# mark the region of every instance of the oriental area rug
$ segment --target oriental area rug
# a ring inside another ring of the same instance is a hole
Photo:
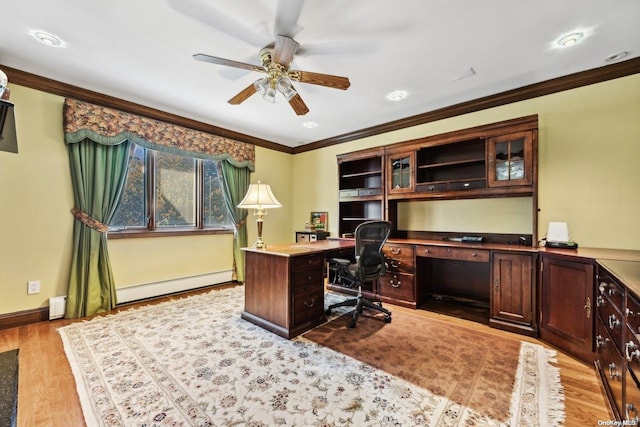
[[[137,308],[68,325],[59,330],[76,383],[87,426],[452,426],[456,425],[513,426],[546,426],[559,424],[563,421],[562,390],[557,369],[552,366],[553,355],[541,346],[500,339],[411,314],[395,313],[391,324],[361,316],[356,328],[347,331],[340,310],[336,310],[330,322],[293,340],[286,340],[240,318],[244,302],[244,287],[236,286],[163,303]],[[326,306],[345,297],[329,293],[325,302]],[[391,330],[396,327],[415,330],[406,335]],[[379,334],[391,332],[392,341]],[[432,335],[414,332],[432,330]]]

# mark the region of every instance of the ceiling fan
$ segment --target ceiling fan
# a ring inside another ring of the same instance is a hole
[[[300,45],[291,37],[278,34],[275,39],[275,44],[262,48],[259,54],[262,66],[240,62],[199,53],[193,55],[195,60],[265,73],[267,75],[255,81],[229,100],[229,104],[238,105],[257,92],[261,94],[266,101],[274,103],[276,94],[280,92],[287,100],[297,115],[304,115],[309,112],[309,109],[299,94],[294,88],[292,82],[298,82],[318,85],[337,89],[346,90],[350,85],[349,78],[298,70],[291,70],[290,66],[296,52]]]

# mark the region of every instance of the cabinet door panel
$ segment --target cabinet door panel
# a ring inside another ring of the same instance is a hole
[[[594,359],[593,339],[594,323],[594,268],[593,264],[558,258],[543,253],[542,258],[541,321],[540,326],[540,337],[544,340],[591,364]]]
[[[533,272],[531,255],[527,255],[503,253],[493,253],[493,260],[492,282],[493,290],[491,300],[491,314],[493,318],[524,324],[531,325],[533,320],[533,309],[532,305],[533,295]]]

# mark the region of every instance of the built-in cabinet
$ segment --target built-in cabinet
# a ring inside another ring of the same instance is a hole
[[[487,233],[482,236],[487,245],[471,248],[468,244],[428,245],[428,240],[440,240],[453,236],[435,233],[411,233],[398,229],[398,205],[403,202],[447,199],[513,197],[529,196],[532,200],[532,210],[537,210],[537,115],[520,118],[444,134],[415,139],[337,156],[339,180],[339,237],[352,237],[356,227],[366,220],[387,219],[393,224],[389,243],[384,247],[389,266],[387,274],[368,291],[385,301],[416,308],[429,296],[452,298],[491,307],[492,325],[532,335],[536,333],[534,262],[530,253],[510,254],[509,244],[519,252],[523,243],[532,247],[537,240],[537,215],[533,215],[532,235],[502,235]],[[417,245],[402,245],[401,240],[413,237],[426,243]],[[469,230],[469,234],[477,234],[480,230]],[[478,212],[468,212],[472,216]]]
[[[346,154],[338,156],[339,204],[339,237],[352,237],[356,228],[360,223],[370,220],[379,220],[383,218],[384,204],[384,173],[383,158],[384,152],[381,148],[359,152]]]

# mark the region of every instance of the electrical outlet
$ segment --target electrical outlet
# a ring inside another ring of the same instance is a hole
[[[28,291],[27,289],[28,294],[36,294],[40,293],[40,287],[41,283],[40,280],[33,280],[28,282]]]

